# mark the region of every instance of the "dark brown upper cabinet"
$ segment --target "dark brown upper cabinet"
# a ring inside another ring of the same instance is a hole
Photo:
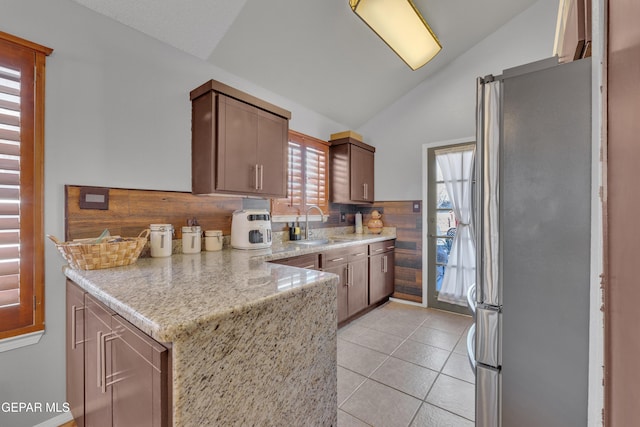
[[[218,193],[267,197],[286,197],[287,183],[288,123],[291,117],[290,112],[216,81],[211,80],[190,92],[192,104],[192,194],[205,194]]]
[[[347,137],[330,141],[330,201],[336,203],[355,204],[370,203],[374,202],[374,158],[375,148],[351,137]]]

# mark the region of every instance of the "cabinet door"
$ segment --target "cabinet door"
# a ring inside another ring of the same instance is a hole
[[[368,306],[368,260],[365,252],[363,252],[362,256],[352,258],[352,260],[349,264],[348,291],[348,315],[351,316],[359,312]]]
[[[256,113],[256,108],[218,93],[218,146],[216,190],[241,193],[257,193],[259,188],[259,167],[257,157],[258,127],[258,117]]]
[[[85,403],[85,425],[91,427],[112,426],[112,400],[110,388],[102,389],[107,377],[110,373],[106,361],[111,359],[110,346],[104,345],[107,339],[112,339],[111,321],[113,313],[88,294],[85,294]]]
[[[332,267],[323,269],[323,271],[335,274],[339,276],[339,280],[337,292],[337,318],[338,324],[340,323],[349,317],[349,310],[348,306],[349,302],[349,289],[347,285],[348,268],[348,264],[334,265]]]
[[[351,175],[351,199],[357,201],[374,202],[374,153],[364,149],[355,145],[351,145],[350,171]]]
[[[394,250],[385,254],[384,265],[385,276],[384,279],[384,287],[385,297],[393,294],[395,290],[395,255]]]
[[[166,426],[168,418],[166,372],[167,374],[167,349],[141,332],[136,328],[123,319],[116,315],[113,319],[112,326],[117,338],[110,342],[111,350],[111,364],[112,374],[108,380],[107,387],[112,387],[113,426],[122,426],[157,427]]]
[[[386,276],[384,270],[384,258],[386,254],[381,253],[379,254],[370,256],[369,261],[369,292],[370,304],[373,304],[381,300],[385,297],[385,278]]]
[[[370,256],[369,261],[369,303],[373,304],[391,295],[394,291],[394,267],[395,259],[394,252],[391,251]]]
[[[84,341],[85,337],[84,322],[84,291],[67,279],[66,289],[66,398],[73,416],[78,427],[84,427],[84,391],[85,393],[84,382],[85,373],[84,366],[84,350],[85,346]]]
[[[258,138],[257,147],[258,181],[258,192],[262,195],[268,195],[282,197],[286,197],[287,183],[288,127],[288,121],[281,117],[256,109],[257,113]]]

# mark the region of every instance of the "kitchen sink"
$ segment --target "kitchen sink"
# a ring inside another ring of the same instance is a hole
[[[291,244],[299,245],[304,246],[317,246],[327,244],[331,242],[330,240],[325,238],[325,239],[300,240],[296,241],[290,241]]]

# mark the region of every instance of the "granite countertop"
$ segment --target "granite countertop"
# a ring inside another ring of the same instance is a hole
[[[305,247],[285,242],[268,249],[254,250],[225,249],[217,252],[203,252],[196,254],[178,254],[165,258],[139,258],[135,264],[123,267],[89,271],[64,268],[65,275],[124,318],[159,342],[172,342],[176,336],[189,332],[218,318],[228,315],[241,308],[253,305],[279,296],[286,292],[295,292],[309,286],[320,285],[337,285],[338,277],[333,274],[270,263],[269,261],[360,244],[386,240],[395,238],[395,233],[380,235],[344,235],[332,237],[327,244]]]

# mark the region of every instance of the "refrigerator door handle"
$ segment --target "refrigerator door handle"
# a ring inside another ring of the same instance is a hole
[[[476,283],[472,284],[468,290],[467,295],[467,301],[469,309],[472,311],[472,316],[475,322],[476,318]]]
[[[470,366],[475,376],[476,374],[476,366],[477,364],[475,358],[475,344],[476,326],[475,322],[470,328],[467,335],[467,353]]]

